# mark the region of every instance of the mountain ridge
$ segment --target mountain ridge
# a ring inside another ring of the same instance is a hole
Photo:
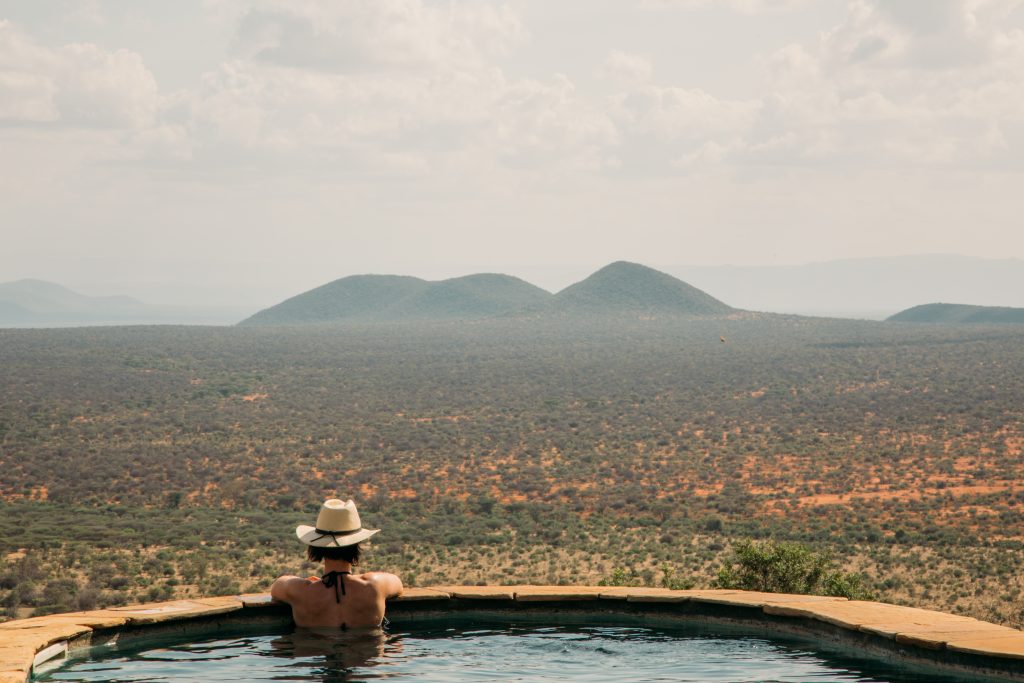
[[[61,327],[74,326],[158,324],[224,324],[237,321],[238,312],[234,311],[227,317],[228,312],[213,308],[205,309],[163,305],[152,305],[126,295],[100,296],[87,296],[58,283],[37,279],[22,279],[0,283],[0,327]]]
[[[146,307],[144,303],[134,298],[122,295],[112,296],[89,296],[81,294],[59,284],[43,280],[27,278],[8,282],[0,283],[0,300],[15,304],[32,312],[102,311],[106,309],[121,310],[130,310]]]
[[[239,323],[244,325],[313,324],[339,322],[383,322],[407,320],[434,320],[471,319],[504,315],[545,301],[551,294],[521,279],[502,274],[480,273],[437,281],[429,281],[410,276],[365,274],[344,277],[299,294],[260,311]]]
[[[148,310],[147,304],[127,296],[106,296],[96,297],[84,295],[56,283],[35,279],[21,279],[0,284],[0,322],[32,324],[54,322],[72,322],[79,323],[100,320],[130,319],[143,314]]]
[[[933,303],[915,306],[901,311],[886,319],[892,322],[910,322],[960,324],[997,323],[1024,324],[1024,308],[942,303]]]
[[[702,291],[670,275],[639,264],[618,260],[600,269],[584,279],[554,294],[513,276],[490,273],[482,273],[435,281],[396,275],[355,275],[341,278],[289,298],[242,321],[238,325],[272,325],[429,320],[469,320],[495,317],[540,316],[653,315],[714,315],[731,313],[736,310]]]
[[[629,313],[695,315],[713,315],[730,313],[736,310],[703,291],[667,273],[639,264],[626,261],[616,261],[600,269],[581,281],[573,284],[555,294],[552,309],[560,312],[593,313],[625,312]]]

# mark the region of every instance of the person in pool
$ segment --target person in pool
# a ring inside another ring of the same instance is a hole
[[[294,622],[300,627],[339,629],[380,627],[385,615],[385,599],[400,595],[404,585],[396,575],[385,572],[352,573],[359,562],[361,543],[380,531],[363,528],[354,502],[331,499],[324,502],[314,526],[299,525],[295,534],[307,547],[309,561],[325,563],[322,577],[303,578],[289,575],[280,576],[271,587],[271,598],[291,605]]]

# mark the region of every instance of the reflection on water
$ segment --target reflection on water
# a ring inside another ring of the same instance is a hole
[[[384,673],[375,676],[369,669],[389,662],[400,656],[402,651],[402,644],[399,638],[389,638],[380,628],[367,631],[329,631],[297,628],[293,633],[277,637],[269,641],[269,648],[263,654],[281,658],[289,661],[279,667],[294,669],[298,675],[293,680],[317,680],[331,683],[384,677]],[[359,672],[354,678],[353,672]]]
[[[110,650],[52,671],[38,680],[154,683],[168,681],[318,681],[332,683],[375,680],[461,682],[478,681],[580,681],[586,683],[661,681],[687,681],[697,683],[752,682],[797,683],[964,683],[964,679],[900,672],[889,665],[824,655],[810,651],[806,642],[770,640],[748,635],[707,633],[707,626],[675,629],[581,626],[538,627],[506,624],[453,627],[443,623],[404,631],[329,632],[298,629],[288,634],[215,639],[136,652]]]

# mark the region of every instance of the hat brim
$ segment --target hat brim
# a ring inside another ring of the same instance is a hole
[[[296,536],[304,544],[316,547],[345,547],[357,544],[369,538],[379,532],[379,530],[361,529],[357,532],[339,536],[324,535],[317,531],[315,527],[306,525],[299,525],[296,529]]]

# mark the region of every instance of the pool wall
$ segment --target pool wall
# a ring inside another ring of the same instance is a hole
[[[662,622],[684,620],[691,622],[729,623],[762,629],[767,636],[773,633],[811,637],[824,644],[906,664],[1011,681],[1024,681],[1024,631],[946,613],[881,603],[825,597],[724,590],[673,590],[653,588],[574,586],[439,586],[430,588],[413,588],[388,603],[388,617],[394,623],[467,611],[522,615],[537,618],[586,613]],[[166,602],[44,616],[0,623],[0,683],[22,683],[31,680],[32,668],[68,655],[70,651],[108,643],[180,637],[252,627],[263,628],[276,624],[286,627],[291,623],[290,610],[263,593]]]

